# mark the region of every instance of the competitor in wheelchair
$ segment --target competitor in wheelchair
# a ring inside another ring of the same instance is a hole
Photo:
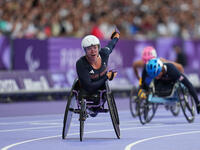
[[[134,73],[138,80],[141,80],[141,77],[140,77],[138,69],[141,68],[145,68],[145,66],[150,59],[157,58],[157,53],[155,48],[151,46],[148,46],[144,48],[142,52],[142,59],[140,60],[135,61],[132,65]],[[184,73],[184,69],[182,65],[176,62],[170,61],[166,59],[162,58],[160,58],[163,63],[171,63],[182,73]]]
[[[137,78],[139,81],[139,87],[138,96],[142,97],[140,98],[145,98],[145,94],[142,92],[142,88],[148,88],[148,87],[152,80],[152,77],[147,75],[146,74],[146,66],[149,61],[149,60],[157,58],[157,54],[155,48],[152,47],[152,46],[148,46],[144,48],[142,52],[142,60],[135,61],[133,64],[133,69]],[[176,69],[178,71],[181,73],[185,72],[184,71],[184,69],[182,65],[178,63],[171,61],[168,60],[163,58],[160,58],[160,59],[163,63],[172,64]],[[143,68],[142,75],[142,77],[140,77],[138,72],[138,68]]]
[[[139,69],[140,69],[144,70],[148,61],[154,58],[157,58],[157,53],[155,48],[151,46],[147,46],[143,49],[142,54],[142,59],[140,60],[135,61],[132,66],[133,66],[133,70],[136,76],[139,81],[139,86],[135,88],[135,87],[132,88],[130,96],[130,108],[132,116],[135,117],[138,115],[136,99],[137,99],[139,95],[139,97],[142,98],[141,92],[142,90],[140,88],[142,83],[142,79],[139,74]],[[181,64],[171,61],[168,60],[163,58],[160,58],[162,62],[167,63],[172,63],[179,71],[183,73],[184,71],[183,66]],[[148,77],[147,77],[144,82],[148,85],[151,82],[152,78]],[[168,108],[168,105],[166,105],[166,108]]]
[[[119,31],[116,29],[111,36],[111,40],[105,48],[101,48],[99,39],[93,35],[89,35],[84,37],[81,43],[82,48],[85,52],[85,55],[78,59],[76,63],[76,69],[78,77],[74,82],[72,87],[68,98],[64,116],[63,125],[62,135],[62,139],[65,139],[68,133],[70,126],[72,118],[73,113],[79,114],[80,130],[80,141],[84,140],[83,139],[84,129],[84,123],[88,115],[94,117],[100,112],[109,112],[111,117],[112,122],[117,138],[120,139],[119,117],[116,105],[111,91],[109,88],[107,80],[112,80],[118,74],[113,71],[107,71],[107,67],[109,56],[119,39]],[[107,102],[108,109],[104,109],[104,103]],[[73,105],[77,102],[77,107]]]
[[[178,81],[182,83],[185,87],[187,87],[190,94],[194,99],[196,106],[197,112],[199,115],[200,111],[200,103],[196,92],[194,87],[193,86],[184,74],[180,73],[173,64],[169,63],[163,63],[159,58],[156,58],[149,60],[142,74],[142,86],[141,86],[143,90],[140,91],[140,96],[142,97],[146,97],[146,90],[148,90],[149,86],[150,85],[145,83],[145,79],[149,78],[154,79],[154,83],[156,88],[158,89],[158,88],[160,89],[156,91],[158,91],[162,89],[162,85],[168,87],[170,91],[173,87],[173,84],[177,82]]]
[[[100,96],[99,90],[105,90],[105,83],[107,79],[112,80],[117,74],[117,73],[111,70],[112,71],[107,71],[108,68],[107,68],[109,56],[114,48],[119,39],[120,34],[118,30],[116,28],[115,30],[111,36],[111,40],[107,45],[106,47],[102,48],[101,47],[99,39],[96,36],[92,35],[88,35],[84,37],[81,43],[82,48],[85,52],[85,56],[82,56],[76,63],[76,68],[78,76],[80,89],[79,90],[79,95],[78,99],[81,100],[81,98],[83,98],[87,97],[91,100],[91,104],[98,105],[99,101],[99,94]],[[94,117],[97,115],[99,107],[93,107],[89,110],[91,110],[90,116]]]

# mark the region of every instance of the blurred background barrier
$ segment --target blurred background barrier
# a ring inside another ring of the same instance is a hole
[[[14,39],[4,36],[0,36],[0,69],[2,70],[0,73],[0,93],[1,101],[7,101],[17,99],[39,99],[43,97],[50,99],[61,99],[66,97],[76,76],[76,71],[75,66],[76,60],[84,54],[84,51],[80,47],[81,39],[77,38],[50,38],[45,40],[33,39]],[[150,45],[154,46],[156,49],[159,57],[163,57],[170,60],[175,61],[177,53],[174,50],[174,45],[180,45],[185,51],[187,58],[187,63],[185,66],[185,73],[196,88],[199,89],[200,85],[199,77],[200,75],[200,60],[199,62],[200,54],[200,41],[194,40],[183,40],[176,38],[165,38],[161,37],[154,40],[125,40],[121,39],[117,44],[110,57],[109,64],[109,68],[118,71],[118,77],[110,83],[113,91],[118,93],[123,92],[130,92],[131,87],[139,85],[132,68],[132,63],[141,58],[141,52],[144,47]],[[106,40],[102,40],[102,48],[108,41]]]
[[[72,71],[72,75],[75,71],[75,63],[78,58],[85,54],[83,50],[82,50],[80,45],[81,39],[77,38],[50,38],[46,40],[30,39],[11,39],[7,37],[0,36],[0,70],[27,70],[31,72],[38,70],[44,70],[65,71],[69,72]],[[200,75],[199,69],[200,65],[199,57],[200,59],[200,41],[194,40],[183,40],[176,38],[164,38],[162,37],[155,40],[125,40],[121,39],[116,46],[110,58],[109,65],[110,69],[123,70],[121,73],[131,67],[133,62],[141,58],[141,52],[145,46],[151,45],[155,47],[157,51],[159,57],[163,57],[172,61],[176,61],[176,53],[174,49],[174,45],[178,45],[181,46],[185,53],[187,58],[187,63],[184,67],[186,73],[195,72]],[[103,48],[108,41],[106,40],[102,40],[102,46]]]
[[[0,73],[0,102],[22,101],[37,100],[54,100],[59,99],[57,100],[65,99],[69,92],[72,85],[68,83],[67,78],[67,74],[66,72],[58,71],[54,72],[46,71],[37,71],[33,72],[27,71],[13,71],[11,72],[5,71],[1,72]]]
[[[66,98],[66,91],[68,92],[76,75],[75,64],[76,60],[85,53],[80,47],[81,38],[88,34],[92,34],[98,37],[102,43],[102,48],[106,44],[113,30],[116,26],[120,31],[120,39],[115,48],[109,60],[109,68],[118,71],[117,78],[110,83],[113,91],[120,95],[129,92],[132,87],[136,87],[138,83],[132,68],[132,63],[141,58],[141,51],[146,46],[153,46],[157,49],[158,56],[167,59],[181,63],[184,67],[185,73],[199,92],[200,83],[199,79],[200,75],[200,20],[200,0],[177,0],[179,1],[167,0],[163,1],[159,0],[61,0],[0,0],[0,95],[1,101],[5,101],[37,99],[53,99]]]

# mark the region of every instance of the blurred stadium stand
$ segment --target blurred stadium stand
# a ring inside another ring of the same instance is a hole
[[[106,44],[115,26],[117,26],[121,32],[120,39],[115,48],[109,60],[109,68],[119,71],[116,79],[110,83],[113,90],[116,94],[130,92],[131,88],[137,86],[138,82],[133,73],[132,66],[132,62],[141,58],[141,52],[144,47],[150,45],[156,48],[159,57],[163,57],[170,60],[176,61],[176,54],[173,49],[175,45],[179,45],[186,55],[188,60],[185,69],[185,73],[199,92],[200,86],[200,60],[199,62],[200,54],[200,0],[177,0],[179,1],[166,0],[162,1],[158,0],[66,0],[1,0],[0,3],[0,95],[0,102],[6,102],[16,100],[46,99],[50,100],[57,99],[65,99],[76,76],[75,63],[78,58],[84,53],[80,45],[82,37],[88,34],[94,34],[100,38],[103,46]]]
[[[175,1],[169,0],[102,0],[25,0],[0,0],[0,32],[3,34],[11,34],[12,37],[21,38],[38,38],[42,39],[50,37],[58,37],[62,36],[73,37],[81,37],[92,32],[98,34],[100,38],[108,39],[112,32],[114,25],[117,25],[121,32],[121,37],[130,39],[134,38],[143,39],[152,39],[161,36],[179,37],[185,39],[196,39],[200,37],[200,28],[199,24],[200,12],[200,0],[179,0]]]

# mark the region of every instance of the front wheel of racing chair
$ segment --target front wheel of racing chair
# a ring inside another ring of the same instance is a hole
[[[72,118],[74,111],[74,107],[76,99],[76,96],[74,92],[73,91],[76,86],[78,83],[78,79],[75,79],[71,89],[70,92],[70,93],[67,100],[67,104],[65,110],[64,118],[63,123],[62,138],[63,139],[65,139],[68,133],[70,126]]]
[[[114,98],[108,84],[108,81],[106,81],[106,94],[108,107],[110,115],[112,122],[117,138],[120,139],[120,132],[119,123],[120,125],[118,112]]]
[[[190,94],[187,88],[181,83],[179,83],[178,95],[179,97],[181,107],[184,115],[186,119],[189,123],[192,123],[194,121],[195,117],[195,109],[194,100],[192,96]]]
[[[141,124],[143,125],[150,122],[153,118],[155,115],[156,111],[158,107],[158,104],[153,103],[149,102],[148,103],[148,98],[146,99],[138,99],[138,113],[139,119]]]
[[[107,110],[111,113],[110,114],[112,122],[114,129],[115,132],[118,139],[120,138],[120,134],[119,121],[119,117],[115,101],[112,93],[109,87],[108,82],[107,80],[106,83],[106,99],[108,107],[108,109],[99,109],[98,111],[98,108],[96,113],[103,112],[107,112]],[[87,99],[89,97],[87,96],[83,96],[81,100],[80,113],[80,118],[79,116],[80,124],[80,141],[82,141],[84,132],[84,123],[88,115],[87,110],[89,107],[89,105],[91,106],[93,106],[89,104]],[[96,108],[94,107],[90,107],[91,108]],[[93,115],[92,117],[94,117]],[[90,115],[91,117],[91,114]]]
[[[81,103],[80,101],[81,105],[80,108],[81,106],[80,111],[79,117],[80,125],[80,141],[82,141],[84,132],[84,123],[86,119],[87,115],[86,108],[86,100],[85,99],[81,99]]]
[[[179,115],[180,111],[180,104],[181,103],[177,102],[175,104],[169,107],[170,110],[173,116],[175,116],[175,117]]]

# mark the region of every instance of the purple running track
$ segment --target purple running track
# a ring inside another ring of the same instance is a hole
[[[200,118],[197,114],[194,123],[188,123],[181,112],[177,117],[172,116],[172,114],[163,107],[159,107],[153,120],[148,125],[141,125],[138,118],[133,118],[130,113],[129,108],[129,102],[127,97],[123,99],[116,99],[117,106],[119,110],[121,135],[121,139],[117,139],[114,131],[112,125],[109,114],[107,113],[98,114],[96,118],[88,118],[85,123],[85,130],[83,139],[83,143],[79,141],[79,126],[78,115],[73,115],[72,123],[69,132],[69,134],[65,140],[61,139],[63,116],[66,103],[65,101],[39,102],[14,103],[8,104],[0,104],[0,149],[3,150],[45,150],[43,149],[54,150],[108,150],[112,149],[119,150],[142,150],[146,149],[157,150],[175,150],[179,149],[184,150],[197,150],[200,146],[199,142],[200,136]]]

